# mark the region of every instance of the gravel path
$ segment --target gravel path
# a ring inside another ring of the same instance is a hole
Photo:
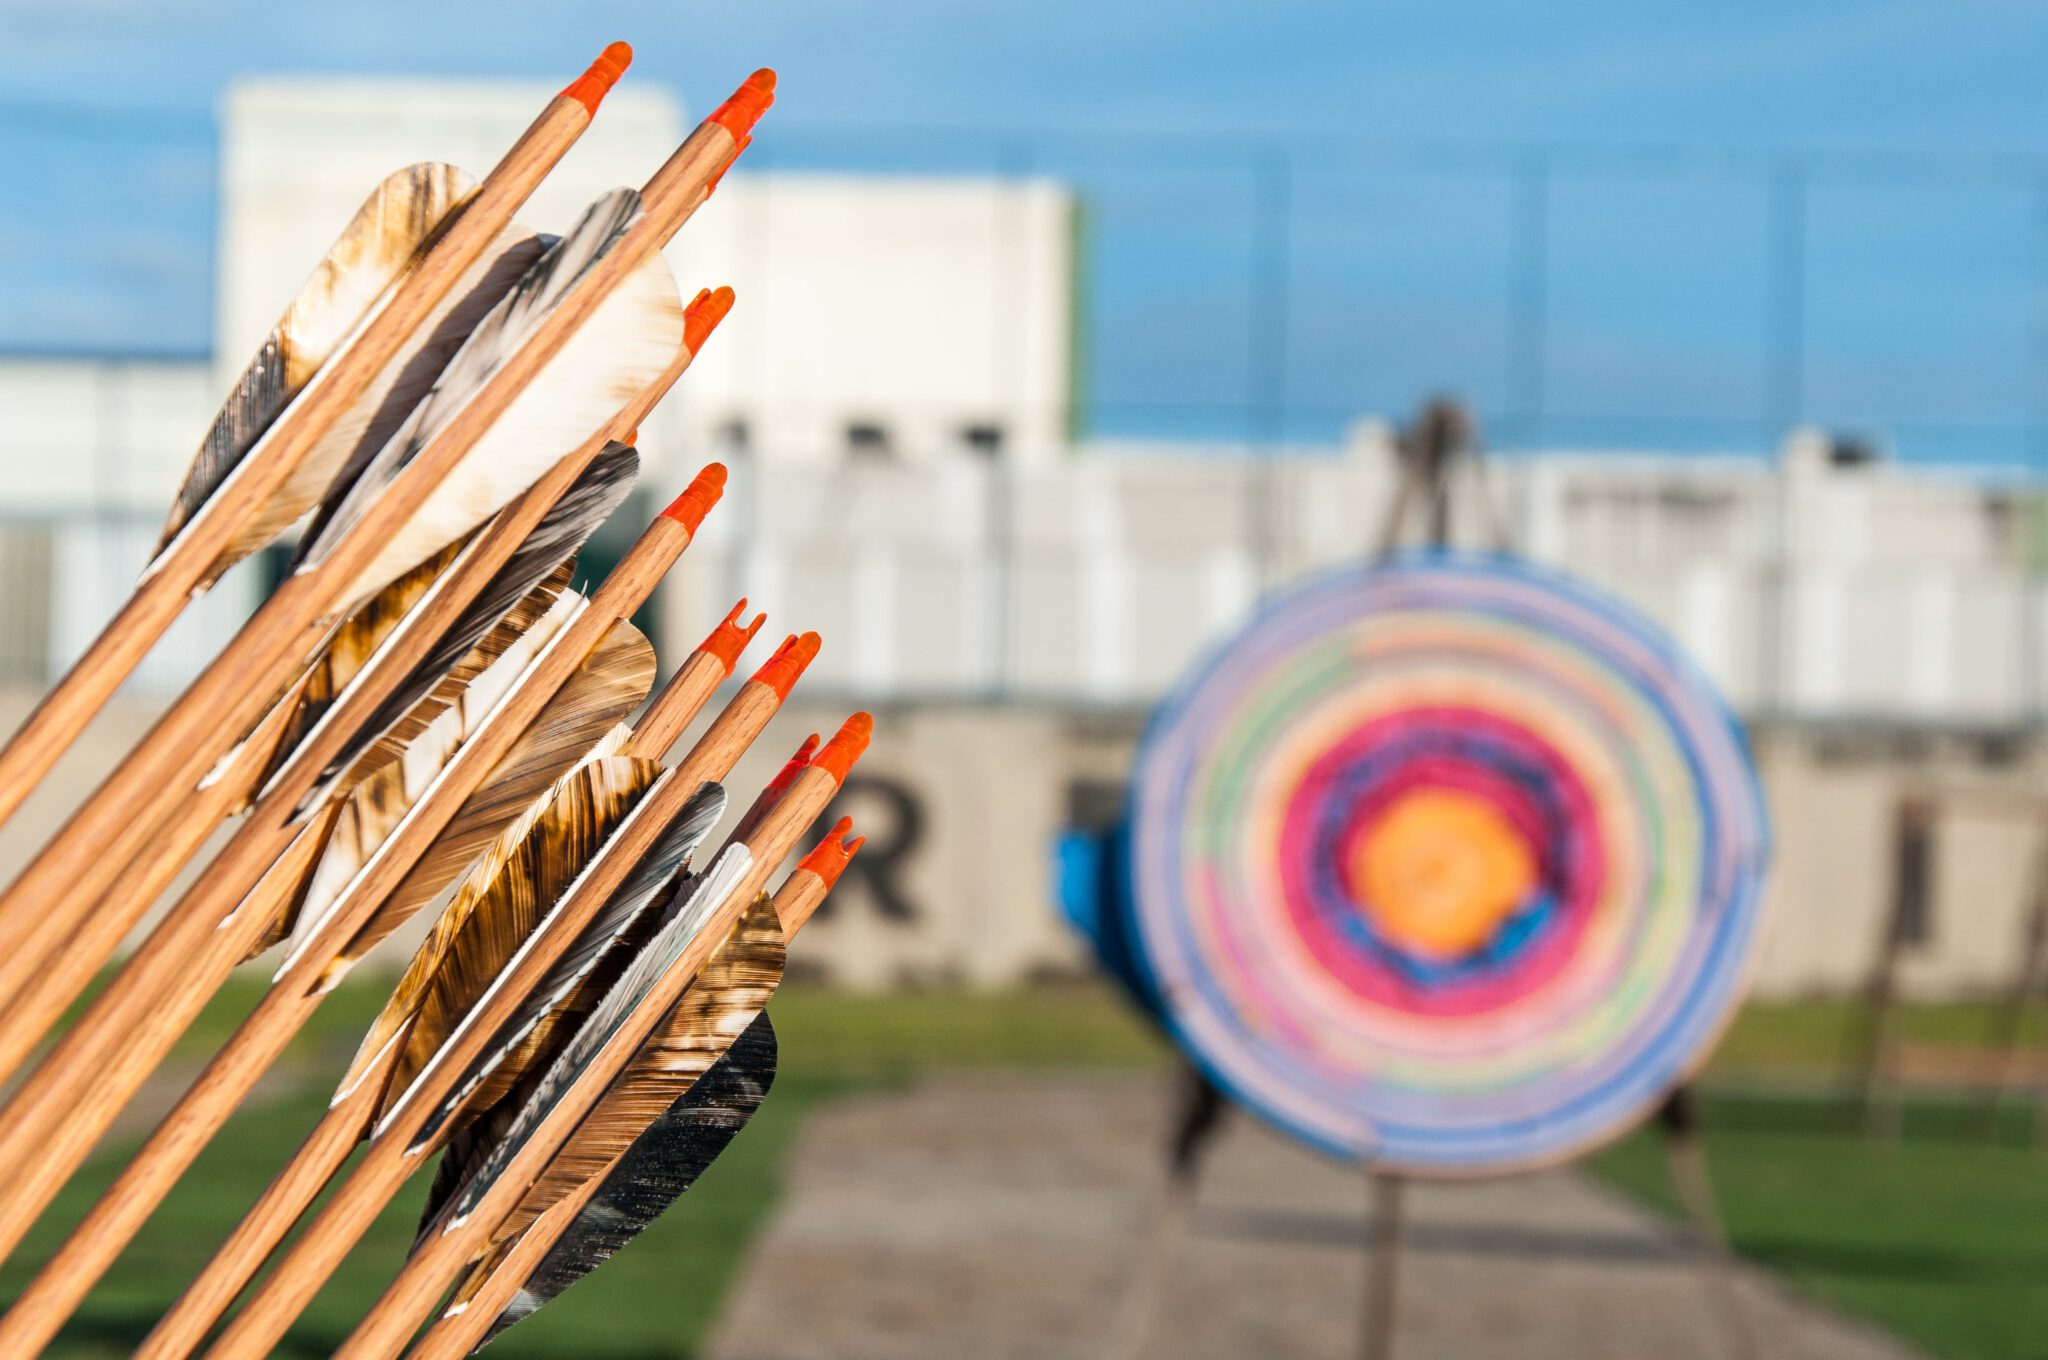
[[[1163,1185],[1158,1160],[1171,1101],[1163,1079],[952,1079],[827,1107],[803,1133],[780,1211],[756,1243],[707,1354],[713,1360],[1109,1360],[1122,1308],[1149,1255]],[[1394,1353],[1399,1360],[1510,1356],[1539,1360],[1734,1360],[1722,1295],[1675,1231],[1574,1172],[1556,1172],[1487,1184],[1411,1187]],[[1187,1225],[1162,1260],[1160,1304],[1143,1356],[1160,1360],[1356,1357],[1369,1184],[1357,1173],[1310,1155],[1239,1116],[1218,1142]],[[1743,1269],[1733,1286],[1769,1360],[1905,1360],[1912,1352],[1876,1332],[1793,1297],[1762,1273]]]

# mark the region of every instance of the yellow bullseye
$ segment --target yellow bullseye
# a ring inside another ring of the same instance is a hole
[[[1512,824],[1486,800],[1458,790],[1426,787],[1401,795],[1358,842],[1348,869],[1353,891],[1387,941],[1419,955],[1440,959],[1458,958],[1481,946],[1536,886],[1537,866],[1533,852]]]

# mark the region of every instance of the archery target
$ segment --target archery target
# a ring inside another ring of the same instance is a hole
[[[1428,552],[1312,580],[1266,609],[1160,709],[1140,750],[1133,793],[1131,937],[1146,984],[1182,1046],[1235,1098],[1313,1145],[1400,1174],[1479,1175],[1554,1162],[1624,1131],[1702,1058],[1740,999],[1756,934],[1769,829],[1746,742],[1715,691],[1673,642],[1634,610],[1574,580],[1509,558]]]

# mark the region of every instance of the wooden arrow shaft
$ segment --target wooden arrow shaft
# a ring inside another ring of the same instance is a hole
[[[635,723],[632,741],[633,753],[655,760],[663,759],[718,687],[728,677],[725,667],[717,658],[701,652],[693,652]]]
[[[563,1233],[573,1224],[619,1160],[615,1159],[605,1170],[577,1186],[572,1192],[543,1212],[524,1232],[463,1311],[437,1319],[411,1351],[409,1360],[428,1360],[433,1357],[457,1360],[474,1349]]]
[[[113,1183],[0,1320],[0,1355],[33,1355],[45,1348],[177,1181],[283,1051],[327,994],[310,988],[272,988],[224,1048],[214,1058]],[[359,1107],[344,1138],[323,1124],[307,1145],[313,1163],[337,1168],[354,1146],[369,1115]],[[190,1291],[195,1310],[211,1290],[205,1278]],[[312,1175],[307,1164],[300,1164],[301,1174]]]
[[[623,1151],[598,1172],[581,1181],[569,1194],[550,1206],[520,1233],[517,1240],[459,1312],[441,1314],[408,1353],[408,1360],[460,1360],[484,1340],[495,1320],[503,1313],[561,1236],[570,1228],[627,1154]],[[772,904],[787,937],[793,937],[830,889],[818,875],[801,867],[790,874],[778,890]],[[510,1213],[496,1219],[493,1232]]]
[[[799,776],[781,802],[764,818],[748,848],[755,853],[747,876],[562,1098],[541,1121],[467,1217],[431,1233],[412,1253],[399,1275],[335,1354],[335,1360],[383,1360],[398,1353],[429,1309],[452,1287],[462,1270],[487,1248],[492,1231],[511,1213],[542,1170],[677,1003],[717,947],[724,941],[757,891],[837,791],[837,780],[814,768]]]
[[[705,194],[665,168],[651,184],[640,216],[414,457],[405,470],[316,568],[292,575],[35,860],[0,901],[0,959],[9,947],[34,961],[15,966],[32,968],[58,946],[80,914],[103,893],[126,862],[144,849],[155,829],[209,765],[222,733],[248,731],[294,670],[313,654],[343,593],[444,480],[516,397],[632,272],[675,232]],[[693,134],[670,165],[699,143],[724,144],[723,158],[714,163],[715,144],[700,152],[707,179],[737,146],[721,126],[707,123],[713,135]]]
[[[23,1216],[32,1221],[236,964],[259,942],[268,924],[265,912],[244,909],[211,928],[199,911],[182,916],[183,930],[156,934],[121,976],[130,983],[95,1007],[93,1032],[103,1040],[98,1049],[73,1048],[73,1089],[54,1088],[41,1094],[71,1097],[74,1103],[57,1118],[54,1135],[19,1149],[25,1162],[0,1209],[0,1233],[15,1229]],[[574,620],[488,724],[461,747],[438,783],[383,845],[320,932],[272,990],[321,993],[324,972],[545,705],[615,623],[641,601],[689,540],[686,529],[661,519],[627,558],[592,603]],[[222,1081],[207,1088],[198,1113],[218,1128],[249,1088]],[[259,1012],[258,1026],[297,1023],[288,1013]],[[248,855],[259,856],[270,848],[260,837],[245,841]]]
[[[629,433],[667,392],[693,358],[683,349],[676,362],[625,411],[494,518],[448,569],[400,630],[389,639],[284,769],[204,875],[163,917],[148,942],[36,1072],[33,1099],[25,1086],[0,1117],[0,1149],[49,1136],[51,1121],[65,1118],[69,1103],[51,1083],[95,1079],[109,1045],[121,1043],[135,1022],[137,1008],[152,1006],[176,980],[184,950],[197,948],[252,886],[297,830],[296,807],[320,775],[532,533],[613,436]],[[27,981],[12,1005],[0,1012],[0,1074],[13,1070],[76,998],[212,829],[221,811],[205,792],[173,811],[151,853],[131,863],[66,946]]]
[[[104,1067],[80,1080],[29,1083],[22,1091],[22,1123],[8,1130],[5,1150],[13,1165],[4,1198],[0,1198],[0,1248],[10,1253],[93,1148],[135,1092],[242,956],[216,946],[199,957],[172,961],[173,967],[190,973],[191,987],[138,1014],[123,1043],[100,1057]],[[259,920],[276,912],[296,893],[319,847],[317,843],[301,845],[277,863],[245,904],[246,914]]]
[[[0,1014],[0,1080],[19,1069],[91,981],[181,865],[196,852],[217,823],[231,814],[248,796],[284,730],[293,696],[287,696],[220,775],[192,795],[187,823],[168,832],[157,853],[132,862],[116,881],[115,892],[141,901],[135,912],[107,911],[86,913],[68,947],[23,981],[22,988]],[[0,1107],[0,1168],[16,1166],[15,1150],[22,1140],[39,1136],[32,1126],[38,1114],[54,1113],[42,1104],[50,1075],[65,1065],[55,1052]],[[273,860],[289,840],[288,835],[270,849]]]
[[[368,1083],[333,1105],[200,1274],[138,1347],[135,1360],[182,1360],[196,1353],[212,1326],[231,1306],[246,1285],[357,1148],[374,1113],[378,1091]]]
[[[233,840],[19,1094],[0,1142],[14,1175],[0,1203],[0,1253],[11,1250],[235,965],[260,941],[269,915],[251,903],[227,919],[252,882],[299,830],[289,811],[356,724],[346,721],[321,729]],[[648,535],[558,646],[484,731],[473,735],[454,763],[462,767],[432,790],[437,806],[410,818],[338,915],[351,934],[399,881],[449,819],[617,618],[637,607],[689,540],[682,527],[664,518]],[[472,598],[606,442],[602,434],[513,503],[452,568],[481,578],[455,593]],[[461,608],[435,595],[421,606],[448,614],[407,630],[414,644],[387,669],[380,654],[378,669],[386,683],[353,688],[335,710],[344,716],[379,704]],[[172,1139],[144,1166],[153,1197],[127,1193],[125,1210],[135,1221],[123,1234],[100,1234],[116,1251],[190,1162],[173,1151],[187,1145]],[[267,1062],[249,1071],[247,1084],[213,1081],[181,1104],[179,1113],[194,1127],[219,1128]],[[621,419],[637,424],[689,363],[688,351]],[[318,980],[332,957],[315,952],[307,992],[325,994]],[[708,693],[691,671],[686,691]],[[285,1023],[265,1012],[256,1025]],[[670,699],[667,710],[693,714]]]
[[[577,99],[557,96],[548,105],[439,234],[431,248],[401,280],[351,343],[329,361],[152,565],[128,602],[0,752],[0,824],[10,817],[206,583],[207,573],[240,525],[270,498],[490,244],[533,190],[589,125],[591,111]]]
[[[431,1068],[397,1108],[362,1160],[208,1354],[218,1357],[267,1355],[400,1185],[426,1159],[429,1150],[408,1151],[415,1136],[513,1011],[581,932],[703,780],[722,778],[765,726],[781,699],[770,686],[749,682],[680,764],[657,782],[616,831],[527,949],[523,950],[465,1025],[451,1037]],[[692,976],[728,931],[746,900],[736,895],[721,918],[711,922],[686,951],[683,964]]]
[[[349,736],[357,718],[381,703],[587,464],[580,456],[559,467],[505,512],[449,570],[460,575],[421,605],[432,614],[394,639],[394,653],[380,656],[336,708],[341,719],[312,733],[304,757],[292,763],[195,883],[182,894],[108,986],[0,1111],[0,1165],[13,1168],[0,1199],[0,1254],[10,1250],[49,1197],[15,1189],[40,1177],[41,1169],[67,1159],[80,1142],[88,1150],[232,968],[260,941],[265,923],[259,913],[245,912],[228,928],[222,924],[307,823],[292,816],[298,800]],[[157,852],[132,862],[69,948],[59,953],[0,1019],[0,1055],[19,1058],[59,1017],[184,862],[178,849],[204,840],[218,811],[201,796],[174,817]]]
[[[324,619],[300,620],[313,578],[290,577],[143,741],[36,858],[0,900],[0,995],[11,1000],[73,935],[79,921],[153,840],[166,811],[191,795],[222,746],[246,733],[283,690],[280,676],[311,657],[328,631]]]
[[[462,801],[538,712],[541,700],[556,691],[614,622],[631,613],[687,545],[689,532],[674,520],[659,518],[541,663],[546,669],[520,688],[506,717],[494,722],[456,757],[473,761],[476,776],[462,781],[425,816],[407,820],[370,867],[362,886],[348,895],[344,907],[316,932],[278,984],[278,989],[320,991],[326,973],[387,893],[401,881],[407,868],[428,847]],[[283,1237],[327,1181],[310,1175],[294,1162],[251,1213],[236,1236],[237,1251],[209,1265],[202,1289],[195,1285],[172,1311],[178,1336],[194,1325],[202,1335]],[[207,1105],[188,1114],[219,1126],[255,1079],[250,1074],[238,1090],[224,1085],[210,1094]],[[184,1167],[166,1165],[158,1196]]]
[[[266,995],[55,1256],[0,1321],[0,1355],[44,1343],[65,1320],[260,1079],[330,991],[321,981],[332,958],[309,952]],[[203,977],[190,977],[188,959],[180,986],[161,992],[155,1005],[131,1018],[130,1044],[106,1058],[126,1069],[104,1074],[84,1098],[96,1099],[104,1116],[87,1127],[64,1129],[65,1140],[79,1145],[79,1157],[197,1014],[203,1000],[259,937],[260,911],[216,932]],[[702,666],[685,666],[673,677],[636,728],[636,740],[665,749],[699,709],[717,681],[706,684]],[[344,907],[343,925],[359,926],[366,911]],[[395,882],[415,856],[405,855],[388,876]],[[666,713],[668,720],[648,729],[647,718]],[[120,1092],[107,1112],[108,1087]],[[79,1159],[73,1156],[61,1174],[68,1177]],[[715,658],[692,658],[707,661],[723,675]],[[460,803],[461,787],[448,795]],[[211,1297],[211,1287],[195,1297]]]

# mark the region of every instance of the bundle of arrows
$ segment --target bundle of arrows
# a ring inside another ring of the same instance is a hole
[[[819,649],[816,633],[791,636],[682,747],[763,622],[740,603],[652,697],[655,653],[627,620],[688,546],[724,487],[718,464],[698,473],[593,593],[570,588],[575,553],[634,487],[637,426],[702,349],[734,300],[725,288],[683,302],[660,250],[713,191],[773,99],[773,73],[756,72],[639,189],[605,193],[559,238],[527,231],[512,216],[585,129],[632,54],[616,43],[555,99],[480,183],[443,164],[412,165],[378,185],[264,341],[203,440],[133,597],[0,754],[0,820],[12,814],[193,596],[302,520],[295,558],[275,591],[0,897],[0,1073],[18,1079],[0,1114],[0,1254],[12,1251],[234,968],[274,948],[282,958],[263,997],[0,1321],[0,1356],[40,1353],[338,982],[374,945],[437,904],[439,915],[361,1044],[322,1120],[140,1348],[145,1356],[266,1356],[406,1178],[439,1157],[418,1237],[393,1282],[341,1349],[346,1356],[457,1355],[481,1346],[609,1257],[681,1193],[744,1124],[771,1084],[777,1049],[765,1012],[787,948],[860,844],[844,820],[778,884],[770,883],[866,748],[871,721],[856,713],[826,743],[813,736],[716,844],[729,776]],[[222,822],[234,828],[68,1030],[43,1043]]]

